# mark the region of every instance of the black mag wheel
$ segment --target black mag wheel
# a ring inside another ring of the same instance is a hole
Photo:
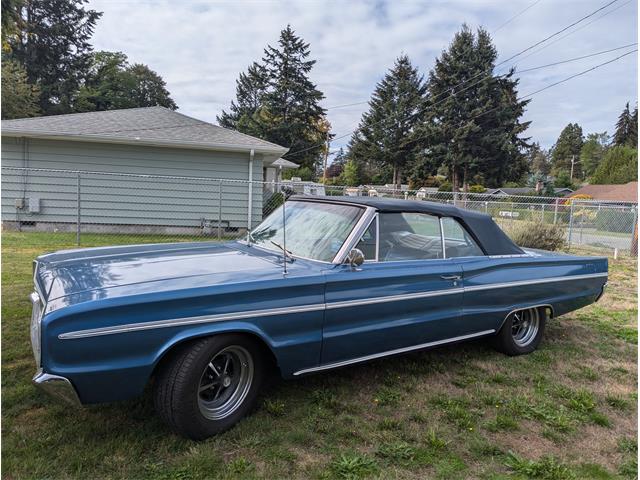
[[[512,312],[506,319],[500,330],[493,339],[493,344],[496,349],[508,355],[512,356],[525,354],[533,352],[541,342],[545,327],[547,316],[545,307],[533,307]]]
[[[250,412],[254,405],[264,376],[263,350],[259,344],[250,337],[237,334],[225,334],[194,341],[180,347],[161,364],[154,386],[154,402],[160,417],[177,433],[195,440],[200,440],[222,432],[230,428]]]

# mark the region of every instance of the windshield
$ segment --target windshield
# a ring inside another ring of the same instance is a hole
[[[347,238],[363,211],[361,207],[315,202],[288,201],[285,206],[286,224],[286,250],[293,255],[321,261],[331,262]],[[283,206],[280,206],[256,228],[251,232],[251,241],[255,244],[270,250],[282,252],[285,247],[283,239]]]

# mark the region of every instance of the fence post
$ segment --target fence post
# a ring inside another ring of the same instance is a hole
[[[633,215],[632,232],[630,248],[630,253],[632,257],[636,257],[638,253],[638,211],[636,206],[633,210]]]
[[[541,223],[544,224],[545,222],[545,205],[543,202],[541,212]]]
[[[483,202],[485,203],[485,214],[488,214],[488,203],[487,201]]]
[[[554,207],[554,218],[553,223],[554,225],[557,224],[557,220],[558,208],[559,199],[556,199]]]
[[[569,228],[568,237],[568,246],[569,250],[571,248],[572,240],[573,217],[574,205],[575,201],[571,201],[570,208]]]
[[[81,175],[80,171],[77,171],[77,214],[76,237],[76,242],[79,247],[81,243]]]
[[[219,242],[221,239],[221,232],[222,210],[222,190],[223,182],[221,178],[219,181],[218,202],[218,216],[217,235]]]

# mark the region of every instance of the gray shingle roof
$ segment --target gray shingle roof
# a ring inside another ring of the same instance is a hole
[[[178,113],[172,110],[160,106],[150,107],[71,114],[10,120],[1,121],[3,135],[69,139],[131,143],[202,148],[237,150],[247,151],[251,149],[261,152],[283,155],[288,149],[275,144]]]

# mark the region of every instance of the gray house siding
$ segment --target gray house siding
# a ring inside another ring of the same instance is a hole
[[[2,136],[2,167],[28,167],[34,169],[49,169],[126,174],[120,175],[80,173],[80,212],[82,224],[180,228],[200,229],[203,223],[216,223],[220,216],[223,225],[235,229],[245,229],[248,223],[249,154],[203,150],[40,139],[25,139]],[[78,179],[76,174],[33,171],[27,172],[3,169],[2,182],[2,222],[35,222],[41,224],[75,224],[78,219]],[[252,196],[252,225],[258,224],[262,217],[262,185],[254,182]],[[255,182],[262,182],[263,156],[256,154],[253,161],[252,177]],[[39,212],[30,212],[29,201],[34,198],[39,199]],[[142,178],[134,175],[149,175],[180,178]],[[18,199],[24,199],[24,207],[17,209]]]

